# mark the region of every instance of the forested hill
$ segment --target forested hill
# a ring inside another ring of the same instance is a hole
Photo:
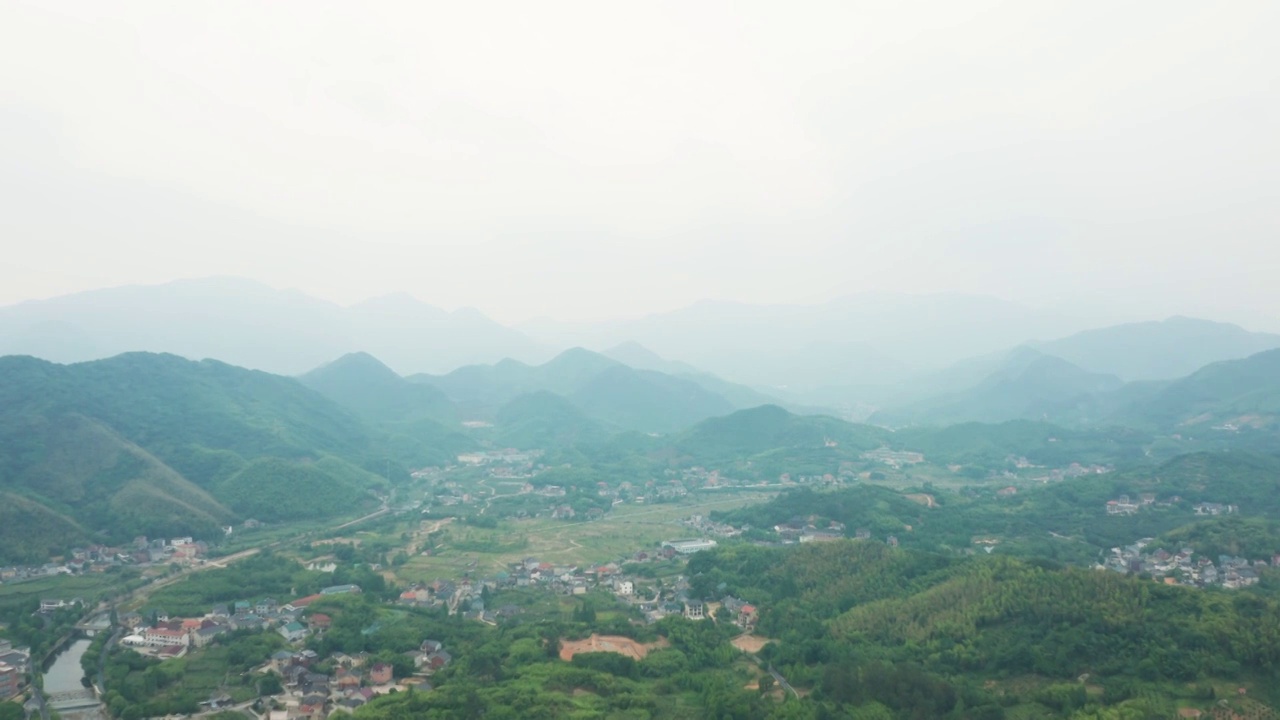
[[[383,481],[358,467],[371,458],[372,435],[358,418],[294,380],[211,361],[195,362],[169,355],[131,353],[110,359],[64,366],[22,356],[0,357],[0,444],[6,451],[0,459],[0,557],[10,560],[42,559],[47,553],[92,540],[117,541],[137,534],[213,536],[219,525],[236,518],[253,517],[262,520],[340,515],[373,500],[369,492]]]
[[[425,418],[447,423],[459,421],[459,411],[443,392],[429,385],[409,382],[371,355],[362,352],[345,355],[300,377],[302,383],[341,405],[377,422],[398,422],[411,421]]]
[[[1273,435],[1280,430],[1280,350],[1270,350],[1243,359],[1226,361],[1211,364],[1184,378],[1170,383],[1127,406],[1118,413],[1118,419],[1126,422],[1197,433],[1214,432],[1213,427],[1225,428],[1215,432],[1265,431]]]
[[[836,418],[818,415],[795,415],[776,405],[765,405],[706,420],[669,440],[672,451],[689,463],[715,467],[746,477],[776,479],[780,473],[819,474],[837,472],[841,462],[858,457],[861,453],[889,443],[892,433],[880,428],[849,423]]]
[[[1280,602],[1245,590],[1229,598],[1219,592],[1168,586],[1111,572],[1065,568],[984,555],[963,559],[890,548],[878,542],[853,540],[772,549],[740,545],[699,553],[688,562],[695,595],[738,597],[762,608],[757,633],[779,641],[761,653],[795,686],[813,688],[813,697],[846,709],[870,703],[886,705],[894,717],[1010,717],[1016,704],[1021,717],[1064,717],[1092,702],[1128,707],[1119,714],[1086,717],[1173,717],[1175,696],[1203,705],[1212,702],[1214,684],[1242,685],[1261,698],[1280,694]],[[1005,708],[969,716],[958,707],[963,697],[971,714],[974,703],[995,702]]]
[[[447,465],[460,453],[475,449],[478,445],[476,440],[464,434],[459,423],[463,416],[462,411],[438,388],[405,379],[371,355],[362,352],[345,355],[300,377],[300,382],[360,417],[379,438],[379,448],[385,457],[414,466]]]

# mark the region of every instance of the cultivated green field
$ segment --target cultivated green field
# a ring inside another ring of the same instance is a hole
[[[0,606],[11,606],[47,598],[70,600],[78,597],[92,603],[104,595],[118,593],[128,581],[137,577],[136,571],[125,573],[93,573],[82,575],[63,575],[47,577],[30,580],[0,584]]]
[[[591,521],[565,521],[545,519],[521,520],[502,520],[496,529],[470,527],[456,523],[443,524],[444,536],[438,549],[430,556],[416,555],[394,572],[401,583],[424,582],[439,578],[459,577],[467,573],[483,576],[505,569],[509,564],[531,557],[558,564],[583,565],[613,561],[640,551],[656,551],[662,541],[689,535],[693,532],[677,523],[681,518],[767,501],[774,493],[746,492],[705,498],[678,504],[620,506],[604,518]]]

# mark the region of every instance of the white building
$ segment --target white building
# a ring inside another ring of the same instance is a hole
[[[190,639],[188,633],[180,630],[171,630],[164,628],[153,628],[147,629],[143,635],[146,645],[154,647],[177,646],[185,647],[189,645]]]
[[[717,545],[716,541],[709,539],[682,539],[664,542],[663,547],[669,547],[679,554],[690,554],[715,547]]]
[[[614,588],[615,590],[615,594],[619,596],[630,596],[634,594],[634,586],[632,581],[626,580],[620,580],[615,582]]]

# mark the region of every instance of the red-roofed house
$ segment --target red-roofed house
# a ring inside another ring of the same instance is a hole
[[[175,646],[186,647],[189,643],[189,636],[187,632],[180,630],[171,629],[162,627],[153,627],[146,630],[144,634],[144,640],[148,646],[157,647]]]
[[[296,610],[307,608],[312,603],[324,597],[322,594],[316,594],[291,601],[286,607]]]
[[[308,618],[308,623],[312,631],[323,630],[329,629],[332,621],[331,617],[323,613],[315,613]]]

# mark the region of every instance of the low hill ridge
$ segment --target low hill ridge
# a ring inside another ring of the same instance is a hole
[[[120,542],[138,535],[215,537],[221,525],[246,516],[265,516],[270,508],[255,504],[226,482],[266,458],[281,466],[317,469],[324,482],[358,484],[360,492],[344,498],[345,504],[322,503],[316,493],[290,494],[284,506],[314,518],[347,514],[366,502],[360,496],[384,482],[354,466],[372,454],[373,435],[358,418],[294,380],[208,360],[196,362],[170,355],[131,353],[103,360],[62,366],[29,357],[0,357],[0,445],[8,450],[0,460],[0,493],[19,495],[65,537],[60,542],[87,541]],[[18,534],[29,522],[0,523],[0,559],[28,559],[47,556],[54,533]],[[275,475],[257,477],[258,489],[275,485]]]

